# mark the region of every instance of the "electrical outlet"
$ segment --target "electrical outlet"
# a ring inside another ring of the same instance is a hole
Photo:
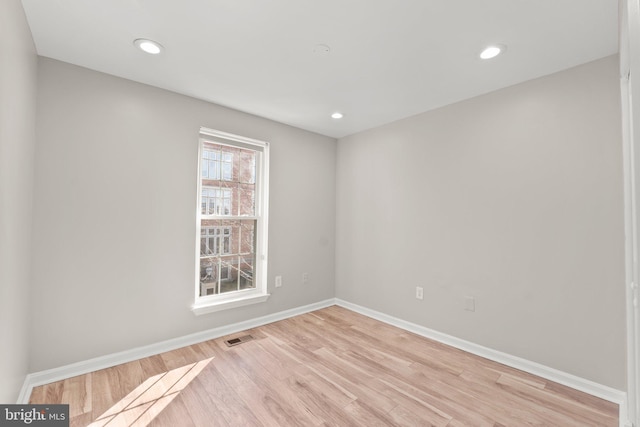
[[[471,296],[467,296],[466,298],[465,296],[465,309],[466,311],[475,312],[475,298]]]
[[[282,285],[282,276],[276,276],[275,279],[275,287],[281,287]]]
[[[306,273],[306,272],[302,274],[302,280],[303,284],[308,284],[309,282],[309,273]]]
[[[421,287],[416,287],[416,298],[420,300],[424,299],[423,298],[423,288]]]

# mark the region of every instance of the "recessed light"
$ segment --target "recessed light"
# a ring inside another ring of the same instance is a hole
[[[483,50],[480,54],[480,58],[485,59],[489,59],[493,58],[497,56],[506,50],[506,46],[497,44],[489,46]]]
[[[143,51],[149,54],[156,55],[162,52],[163,48],[160,44],[154,41],[146,39],[134,39],[134,45]]]
[[[341,113],[339,112],[335,112],[330,116],[334,119],[340,119],[344,117],[345,116]]]

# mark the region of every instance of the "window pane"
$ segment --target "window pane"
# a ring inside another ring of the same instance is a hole
[[[240,289],[244,289],[255,288],[254,277],[254,265],[255,261],[254,257],[245,256],[239,259],[239,269],[240,279],[239,281]]]
[[[221,273],[220,278],[221,288],[220,292],[223,293],[233,292],[238,290],[237,283],[235,277],[237,276],[233,268],[233,259],[227,257],[221,264]]]
[[[223,167],[223,175],[222,179],[224,180],[231,181],[232,179],[232,165],[230,164],[224,164]]]
[[[207,177],[208,173],[208,169],[207,168],[208,162],[203,159],[201,163],[201,176],[203,177]]]
[[[218,293],[217,265],[215,261],[211,259],[201,259],[200,264],[200,291],[199,295],[202,296],[213,295]]]
[[[254,183],[255,169],[255,159],[256,153],[252,151],[242,150],[240,153],[239,176],[239,182],[244,183]]]
[[[208,215],[231,215],[231,196],[232,192],[230,188],[218,188],[204,187],[203,185],[201,196],[201,213]]]
[[[262,224],[263,218],[254,219],[262,212],[256,206],[256,200],[261,201],[256,192],[261,188],[255,180],[259,178],[257,165],[268,147],[260,147],[256,152],[243,143],[242,147],[234,145],[234,140],[219,144],[203,138],[201,147],[202,163],[200,206],[202,216],[200,224],[201,231],[200,270],[200,296],[238,292],[244,289],[261,288],[263,284],[254,282],[256,275],[256,247],[258,232],[258,224]]]
[[[255,216],[255,184],[240,184],[238,189],[239,205],[239,216]]]
[[[200,263],[200,296],[214,295],[216,294],[239,290],[237,280],[239,276],[237,266],[238,264],[237,257],[229,256],[219,256],[221,257],[201,258]],[[243,279],[241,283],[246,283]]]
[[[209,178],[212,179],[220,179],[219,176],[220,176],[219,171],[219,163],[217,162],[210,162],[209,169],[210,167],[210,173]]]
[[[238,240],[238,253],[244,255],[253,254],[256,242],[254,237],[256,226],[256,220],[242,220],[238,222],[238,226],[237,237],[233,238]]]
[[[253,280],[255,260],[255,240],[256,220],[219,220],[203,220],[201,224],[201,242],[200,257],[201,269],[200,273],[201,291],[201,296],[203,296],[254,288],[255,284]]]

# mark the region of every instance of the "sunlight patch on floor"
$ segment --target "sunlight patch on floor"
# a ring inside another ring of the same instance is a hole
[[[159,374],[149,378],[134,390],[110,408],[93,422],[89,427],[125,427],[145,427],[201,372],[213,358],[204,360]]]

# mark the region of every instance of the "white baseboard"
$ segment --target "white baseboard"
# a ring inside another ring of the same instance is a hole
[[[567,373],[518,357],[514,356],[445,334],[383,313],[336,298],[334,304],[416,334],[451,346],[482,357],[532,374],[609,401],[618,404],[620,409],[620,427],[627,426],[628,415],[627,410],[626,393],[622,391]]]
[[[609,401],[618,404],[620,409],[620,427],[629,427],[625,392],[606,386],[533,362],[442,333],[350,302],[335,298],[272,314],[148,345],[44,371],[28,374],[18,398],[18,404],[27,404],[33,387],[54,382],[150,356],[267,324],[334,305],[340,306],[388,324],[471,353],[538,376]]]
[[[18,397],[17,404],[24,404],[28,403],[33,387],[54,382],[147,357],[231,334],[289,318],[295,316],[324,308],[335,304],[334,298],[323,301],[228,325],[207,330],[133,349],[107,355],[43,371],[28,374]]]

